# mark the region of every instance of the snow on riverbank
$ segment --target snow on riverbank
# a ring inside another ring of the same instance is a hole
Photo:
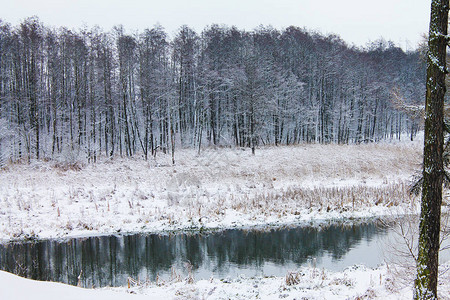
[[[193,150],[182,150],[176,153],[176,164],[172,166],[170,157],[158,152],[157,158],[146,161],[139,158],[124,158],[104,159],[96,164],[82,165],[71,165],[52,162],[33,162],[29,165],[23,164],[10,165],[0,172],[0,240],[31,238],[67,237],[122,232],[158,232],[169,230],[212,228],[226,228],[246,226],[279,225],[325,219],[378,216],[412,208],[417,211],[419,202],[408,193],[408,183],[415,171],[420,170],[421,154],[421,143],[411,142],[358,145],[307,145],[261,148],[254,157],[248,149],[206,149],[199,155]]]
[[[176,166],[171,165],[169,156],[160,155],[146,162],[140,159],[104,159],[96,164],[86,165],[70,165],[51,162],[33,162],[29,165],[11,165],[0,172],[0,239],[4,241],[27,238],[69,237],[120,232],[159,232],[169,230],[277,225],[354,217],[368,217],[394,214],[405,211],[418,211],[418,199],[409,195],[407,185],[416,171],[420,170],[421,142],[403,142],[362,145],[305,145],[286,147],[270,147],[259,149],[253,157],[250,151],[241,149],[207,149],[199,155],[193,150],[182,150],[176,154]],[[224,280],[212,279],[189,282],[184,278],[163,282],[144,283],[130,289],[122,288],[84,289],[58,283],[33,281],[0,271],[0,299],[136,299],[362,299],[370,298],[389,299],[412,299],[412,277],[401,280],[386,264],[376,269],[353,266],[339,273],[311,268],[303,268],[286,277],[241,277]],[[440,277],[439,293],[444,300],[450,293],[450,271]]]
[[[38,300],[101,300],[105,299],[112,300],[131,299],[135,300],[148,299],[148,296],[139,295],[139,296],[128,294],[121,292],[117,292],[106,289],[99,290],[91,289],[85,289],[54,282],[50,282],[36,281],[22,278],[18,276],[2,271],[0,271],[0,299],[17,300],[27,300],[29,299]]]
[[[383,265],[376,269],[369,269],[362,266],[355,266],[348,268],[342,272],[333,272],[311,268],[303,268],[284,277],[253,278],[243,277],[227,280],[219,280],[215,279],[195,281],[189,284],[185,279],[176,281],[144,284],[130,289],[123,288],[85,289],[52,282],[40,282],[21,278],[5,272],[0,271],[0,299],[20,300],[25,299],[43,300],[78,299],[93,299],[97,300],[126,299],[134,300],[147,299],[302,299],[412,299],[412,285],[404,282],[391,273],[387,266]],[[440,277],[439,290],[440,299],[449,299],[450,291],[450,277],[448,272]]]

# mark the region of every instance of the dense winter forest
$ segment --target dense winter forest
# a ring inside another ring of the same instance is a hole
[[[292,26],[281,31],[270,27],[260,27],[250,32],[227,26],[211,25],[199,34],[183,25],[171,40],[160,26],[130,35],[120,26],[108,32],[95,28],[75,30],[45,27],[37,18],[28,18],[16,27],[0,21],[0,162],[36,159],[55,159],[95,161],[99,155],[143,156],[147,159],[158,151],[170,152],[179,147],[223,146],[255,147],[259,145],[293,144],[303,142],[332,143],[358,143],[398,137],[406,132],[413,137],[418,128],[418,121],[397,108],[393,101],[393,91],[398,91],[405,100],[417,103],[423,98],[425,69],[417,51],[406,53],[392,43],[379,40],[364,48],[350,47],[336,35],[324,35]]]

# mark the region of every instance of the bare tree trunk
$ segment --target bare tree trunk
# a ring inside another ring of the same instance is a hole
[[[415,281],[414,299],[437,299],[438,258],[439,248],[440,221],[442,198],[442,184],[444,175],[443,160],[443,129],[444,125],[443,110],[444,97],[446,90],[445,86],[447,33],[449,4],[449,0],[433,0],[431,7],[431,16],[428,47],[425,117],[424,154],[422,200],[420,222],[419,248],[417,264],[417,277]]]

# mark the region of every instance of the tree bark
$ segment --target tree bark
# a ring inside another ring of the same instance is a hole
[[[425,126],[423,172],[422,200],[419,230],[419,247],[417,265],[417,277],[415,281],[414,299],[437,299],[438,257],[439,249],[440,219],[442,199],[442,184],[444,175],[443,160],[443,129],[444,125],[443,108],[445,89],[447,30],[448,22],[449,0],[433,0],[431,6],[431,14],[428,47],[425,116]]]

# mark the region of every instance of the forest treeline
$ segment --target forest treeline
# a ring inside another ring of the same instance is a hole
[[[414,135],[418,128],[418,121],[396,108],[392,101],[392,89],[398,90],[407,101],[420,102],[424,94],[425,65],[420,61],[418,51],[405,52],[390,42],[379,40],[364,48],[350,47],[336,35],[324,35],[296,27],[289,27],[281,31],[270,27],[259,27],[252,31],[245,31],[232,27],[212,25],[199,34],[183,25],[171,40],[160,25],[139,33],[127,34],[121,25],[108,32],[96,27],[77,30],[46,27],[34,16],[15,26],[0,21],[0,162],[36,159],[57,159],[95,161],[98,156],[124,156],[143,155],[146,159],[158,151],[173,152],[176,147],[194,147],[199,150],[205,146],[234,146],[255,148],[259,145],[294,144],[304,142],[331,143],[357,143],[375,141],[385,138],[397,138],[403,133]]]

